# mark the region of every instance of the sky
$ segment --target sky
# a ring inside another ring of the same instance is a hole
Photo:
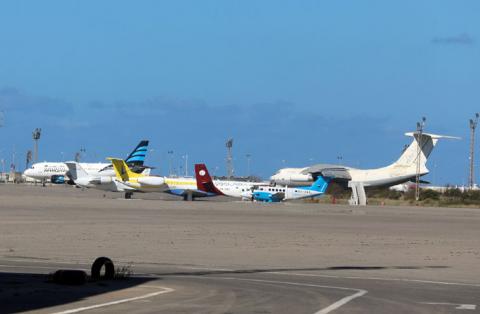
[[[75,152],[85,148],[84,161],[103,161],[107,156],[125,157],[142,138],[151,140],[147,164],[157,167],[156,173],[168,173],[170,150],[176,171],[185,171],[183,156],[188,155],[189,175],[195,162],[205,162],[217,176],[225,174],[226,140],[233,137],[234,168],[237,175],[247,175],[247,154],[251,155],[251,173],[266,178],[282,167],[304,166],[315,163],[338,163],[363,168],[385,166],[398,158],[404,145],[411,141],[402,134],[415,129],[417,121],[426,116],[426,132],[458,136],[463,140],[442,140],[433,152],[428,164],[431,172],[426,179],[438,184],[465,184],[468,177],[469,121],[480,109],[480,1],[353,1],[98,1],[33,1],[0,1],[0,109],[3,113],[3,126],[0,130],[0,157],[9,165],[14,160],[20,170],[24,168],[26,152],[33,148],[32,130],[43,128],[38,159],[52,161],[74,158]]]

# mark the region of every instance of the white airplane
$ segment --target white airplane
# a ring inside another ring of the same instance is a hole
[[[66,176],[68,169],[67,165],[63,162],[40,162],[34,164],[29,168],[25,170],[23,174],[27,177],[44,182],[49,180],[53,183],[57,183],[62,184],[67,181]],[[103,169],[109,165],[105,163],[82,163],[83,170],[90,174],[99,173]]]
[[[307,198],[313,198],[324,194],[330,182],[330,178],[325,178],[320,175],[311,186],[296,187],[280,186],[271,186],[266,182],[253,182],[213,180],[209,174],[208,170],[204,164],[195,164],[195,170],[198,189],[207,193],[215,195],[222,195],[267,202],[275,202]]]
[[[42,162],[34,164],[29,168],[24,171],[24,175],[27,177],[44,182],[49,180],[53,183],[57,183],[62,184],[68,181],[67,175],[68,167],[64,162]],[[144,171],[145,167],[143,167],[149,141],[143,140],[136,147],[129,155],[126,160],[130,167],[133,167],[135,172]],[[80,163],[81,168],[89,175],[96,176],[100,176],[113,177],[115,174],[111,163]]]
[[[68,168],[68,174],[69,178],[73,181],[76,186],[84,188],[92,188],[106,191],[119,192],[129,192],[136,190],[124,184],[115,177],[117,176],[110,176],[102,175],[99,173],[89,173],[83,169],[80,163],[73,161],[64,162]]]
[[[284,186],[268,186],[259,187],[249,192],[243,194],[244,198],[265,202],[277,202],[310,198],[312,199],[324,195],[331,179],[320,176],[319,175],[313,184],[309,186],[292,187]]]
[[[460,139],[456,137],[414,132],[404,134],[413,138],[412,142],[396,162],[388,166],[374,169],[358,169],[346,166],[323,164],[319,164],[308,167],[300,168],[288,168],[280,169],[275,175],[271,176],[271,181],[276,184],[287,185],[303,185],[313,181],[315,177],[319,176],[330,177],[334,181],[349,187],[352,189],[353,202],[357,204],[366,205],[366,200],[364,187],[392,186],[415,179],[418,172],[421,177],[429,173],[426,163],[429,156],[439,139]]]
[[[206,193],[212,194],[208,196],[222,195],[241,198],[246,198],[246,195],[252,191],[260,186],[267,186],[271,184],[268,182],[248,182],[244,181],[224,180],[213,180],[211,177],[205,164],[195,164],[195,172],[197,189]]]
[[[108,158],[112,163],[114,171],[116,176],[114,184],[120,183],[124,191],[126,191],[125,198],[130,199],[134,191],[135,192],[161,192],[166,191],[167,187],[165,183],[165,178],[160,176],[153,176],[136,173],[132,171],[124,160],[120,159],[112,158]]]
[[[165,192],[173,195],[182,196],[186,200],[190,201],[197,197],[201,197],[214,196],[214,194],[208,193],[198,190],[196,181],[194,178],[186,177],[172,177],[150,176],[134,173],[128,169],[128,167],[122,159],[109,158],[112,163],[117,177],[111,183],[105,182],[106,185],[110,188],[120,188],[119,191],[125,191],[125,198],[130,199],[134,192]],[[86,184],[92,186],[95,184],[101,183],[101,181],[89,182],[96,179],[91,176],[87,179],[84,179]]]

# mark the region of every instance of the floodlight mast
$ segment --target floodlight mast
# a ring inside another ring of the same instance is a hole
[[[233,138],[231,138],[226,142],[227,152],[226,164],[227,168],[227,177],[232,179],[234,171],[233,166],[232,148],[233,146]]]
[[[475,134],[475,130],[478,123],[478,121],[480,114],[476,112],[475,117],[475,119],[470,119],[469,121],[470,133],[470,141],[469,170],[469,180],[468,184],[470,189],[473,189],[475,184],[474,181],[474,152]]]
[[[169,156],[169,176],[172,176],[173,174],[172,170],[173,158],[174,151],[173,150],[169,150],[167,153]]]
[[[417,147],[416,174],[416,181],[415,198],[417,202],[420,200],[420,181],[421,161],[421,157],[423,145],[422,141],[424,128],[425,126],[426,121],[426,117],[422,117],[422,118],[421,122],[417,122],[417,129],[416,134],[418,143]]]
[[[41,128],[37,128],[33,131],[32,135],[34,142],[34,161],[37,162],[38,162],[38,142],[41,136]]]

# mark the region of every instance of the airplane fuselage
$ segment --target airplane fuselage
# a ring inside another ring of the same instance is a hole
[[[38,180],[45,180],[49,179],[53,176],[65,176],[68,170],[68,168],[65,163],[61,162],[42,162],[34,164],[29,168],[24,171],[24,175],[33,179]],[[79,163],[82,167],[89,175],[104,176],[113,176],[115,175],[113,170],[108,163]]]

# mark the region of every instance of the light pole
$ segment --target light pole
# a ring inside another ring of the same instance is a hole
[[[33,132],[32,135],[34,142],[34,161],[37,162],[38,162],[38,142],[41,136],[41,130],[40,128],[36,128]]]
[[[344,158],[340,155],[338,155],[337,158],[337,164],[340,165],[343,159]]]
[[[172,176],[172,170],[173,156],[173,152],[174,154],[173,150],[169,150],[167,153],[169,156],[169,176]]]
[[[233,161],[232,151],[233,145],[233,138],[229,138],[226,143],[227,153],[226,163],[227,175],[228,178],[232,178],[234,174]]]
[[[247,177],[250,176],[250,169],[251,159],[251,155],[252,154],[248,153],[244,156],[246,156],[247,162]]]
[[[475,119],[470,119],[469,121],[470,133],[470,154],[469,158],[470,163],[469,168],[469,185],[470,189],[473,189],[474,185],[474,151],[475,131],[476,127],[478,123],[479,115],[480,117],[479,113],[475,113]]]
[[[420,179],[421,161],[421,157],[423,145],[422,141],[423,137],[423,132],[425,125],[426,121],[426,117],[422,117],[422,121],[421,122],[417,122],[417,129],[416,133],[418,145],[417,146],[417,150],[416,171],[416,183],[415,198],[417,202],[419,201],[420,197]]]
[[[182,160],[183,158],[185,162],[185,168],[184,166],[185,173],[185,177],[189,176],[188,175],[188,154],[186,154],[182,156]]]
[[[0,161],[2,165],[2,181],[5,182],[6,182],[5,166],[5,159],[2,158]]]

